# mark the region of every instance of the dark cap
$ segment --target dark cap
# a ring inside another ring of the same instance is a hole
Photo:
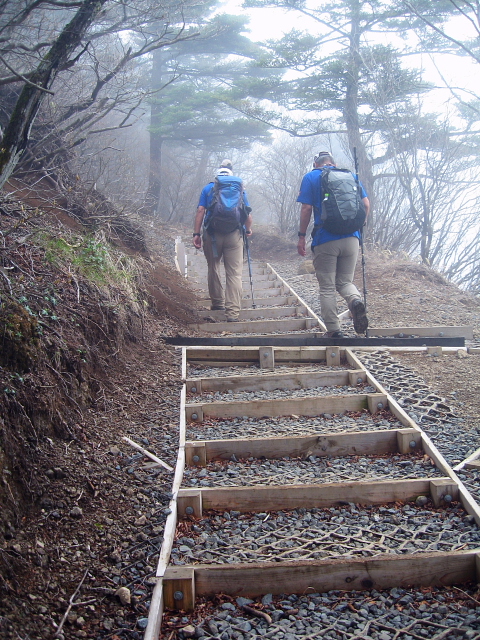
[[[231,160],[227,159],[224,159],[220,165],[220,168],[226,168],[230,170],[232,170],[233,169]]]
[[[332,154],[328,151],[320,151],[314,158],[314,162],[318,164],[322,159],[327,157],[333,159]]]

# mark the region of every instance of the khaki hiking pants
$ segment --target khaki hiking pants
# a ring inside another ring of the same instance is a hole
[[[213,256],[212,238],[208,232],[203,232],[203,246],[208,268],[208,288],[213,308],[225,307],[226,318],[238,318],[241,307],[242,294],[243,248],[243,237],[241,231],[237,229],[231,233],[225,234],[215,233],[216,246],[218,257]],[[225,292],[221,281],[220,265],[222,256],[225,270]]]
[[[328,331],[336,331],[340,329],[340,323],[337,312],[337,306],[336,291],[344,298],[348,306],[356,299],[361,299],[361,295],[353,282],[354,273],[359,250],[359,241],[357,237],[348,237],[316,245],[313,250],[314,255],[313,262],[317,279],[319,283],[320,293],[321,315]]]

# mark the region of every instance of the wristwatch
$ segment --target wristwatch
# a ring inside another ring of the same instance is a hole
[[[199,233],[195,233],[194,231],[193,236],[193,237],[200,236],[202,235]]]
[[[304,233],[298,232],[298,237],[306,237],[306,233]]]

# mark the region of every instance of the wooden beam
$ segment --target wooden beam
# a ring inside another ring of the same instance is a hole
[[[269,306],[268,307],[243,309],[240,311],[239,316],[240,321],[245,321],[256,318],[271,319],[277,319],[290,317],[293,318],[302,315],[297,312],[302,307],[290,306],[273,307]],[[212,311],[207,309],[206,310],[198,311],[198,315],[203,318],[209,316],[219,320],[221,323],[225,318],[225,311],[221,310],[216,310]]]
[[[386,396],[382,394],[354,394],[323,396],[311,396],[292,398],[268,400],[259,400],[186,404],[185,409],[187,419],[202,422],[205,417],[229,418],[242,416],[263,418],[296,415],[313,417],[324,413],[333,414],[342,414],[348,411],[360,411],[368,407],[373,413],[379,410],[381,404],[383,409],[388,407]]]
[[[405,431],[409,432],[406,437],[407,446],[413,437],[410,429],[402,430],[391,429],[354,432],[329,433],[318,436],[301,436],[270,438],[232,439],[224,439],[186,442],[186,456],[187,464],[194,466],[205,466],[209,460],[229,460],[234,454],[237,459],[250,457],[272,459],[278,459],[287,456],[305,458],[309,456],[324,457],[340,457],[352,455],[380,455],[399,452],[398,444],[400,435]],[[195,455],[199,456],[196,463],[193,459]],[[413,451],[409,447],[408,452]]]
[[[366,373],[361,370],[314,371],[304,372],[300,370],[292,373],[282,373],[247,376],[223,376],[216,378],[199,378],[187,380],[187,391],[198,394],[209,391],[216,392],[226,392],[230,390],[241,391],[251,391],[262,390],[269,391],[278,389],[283,390],[306,389],[320,387],[344,386],[349,385],[353,387],[366,381]],[[260,368],[274,369],[275,360],[273,347],[263,347],[259,348],[260,356]],[[268,357],[262,355],[269,353]],[[197,391],[192,391],[193,386]]]
[[[417,587],[444,586],[476,580],[476,561],[477,553],[473,551],[461,551],[403,555],[389,554],[364,559],[301,561],[221,565],[195,565],[196,593],[200,596],[210,596],[220,593],[236,596],[256,597],[269,593],[276,595],[284,593],[302,594],[338,590],[344,591]]]
[[[439,507],[443,505],[448,504],[452,501],[457,501],[459,496],[459,485],[449,478],[437,479],[431,480],[430,493],[432,497],[435,507]]]
[[[178,494],[178,499],[182,498],[181,504],[197,509],[221,511],[232,509],[242,512],[278,511],[283,509],[314,508],[323,508],[350,503],[368,505],[385,504],[399,501],[403,502],[415,500],[419,495],[430,495],[431,479],[421,479],[357,482],[342,482],[318,484],[288,485],[262,485],[239,487],[212,487],[197,489],[181,489]],[[443,478],[444,484],[451,483],[448,478]],[[434,491],[437,485],[433,485]]]
[[[272,370],[275,368],[274,347],[270,346],[266,346],[259,349],[259,363],[261,369],[268,369]],[[233,384],[230,388],[234,387],[236,391],[240,390],[241,383],[237,384]],[[252,390],[259,389],[257,381],[257,387],[253,387]],[[271,378],[275,378],[275,376],[271,376]]]
[[[327,366],[340,366],[340,347],[326,347],[326,362]]]
[[[194,330],[210,333],[230,332],[233,333],[247,333],[258,334],[277,331],[279,327],[278,321],[274,320],[253,320],[244,322],[240,321],[231,323],[223,322],[193,324],[189,326]],[[300,331],[306,329],[307,320],[315,321],[310,318],[302,318],[292,317],[287,319],[283,319],[281,323],[282,330],[291,331]]]
[[[383,337],[393,336],[402,337],[414,336],[423,337],[463,337],[466,339],[473,339],[473,326],[432,326],[430,327],[400,327],[378,328],[369,327],[369,335]]]
[[[410,429],[397,430],[397,437],[398,451],[402,454],[408,454],[413,452],[417,452],[422,450],[422,436],[421,432],[416,429]]]
[[[202,517],[203,504],[202,503],[202,492],[198,489],[180,489],[177,496],[177,506],[178,516],[182,518],[189,516],[193,516],[198,518]]]
[[[203,441],[196,441],[192,442],[186,442],[185,447],[185,456],[186,464],[190,466],[197,466],[202,467],[206,466],[207,460],[207,442]]]
[[[186,611],[193,611],[195,603],[195,581],[194,568],[190,566],[169,566],[165,574],[163,581],[163,591],[165,607],[172,609],[180,609]]]

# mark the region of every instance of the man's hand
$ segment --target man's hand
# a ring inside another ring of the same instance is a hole
[[[306,256],[306,238],[304,237],[299,237],[297,245],[297,248],[298,254],[304,257]]]
[[[201,235],[195,235],[193,239],[193,243],[196,249],[201,249],[202,247],[202,239]]]

